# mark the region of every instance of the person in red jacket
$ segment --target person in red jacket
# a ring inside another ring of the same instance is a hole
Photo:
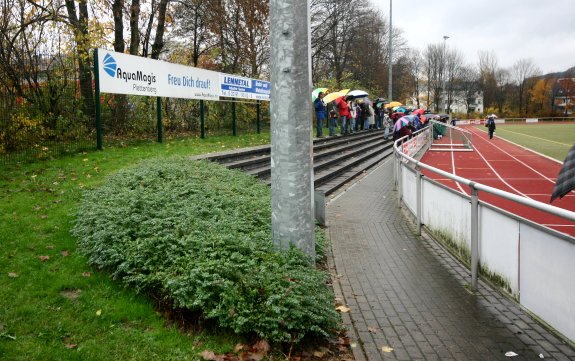
[[[349,108],[348,98],[343,99],[343,97],[338,100],[339,112],[339,113],[341,120],[341,130],[339,134],[344,135],[348,133],[348,129],[347,128],[348,122],[351,118],[351,114]]]

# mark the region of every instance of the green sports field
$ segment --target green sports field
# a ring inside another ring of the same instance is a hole
[[[564,160],[569,150],[575,143],[575,124],[558,123],[550,124],[539,124],[498,124],[495,133],[495,137],[500,137],[556,159],[560,161]],[[486,131],[485,126],[479,126],[480,129]]]

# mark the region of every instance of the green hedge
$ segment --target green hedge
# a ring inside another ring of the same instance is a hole
[[[327,334],[338,325],[338,316],[333,307],[333,295],[326,284],[327,275],[310,266],[309,259],[297,249],[276,253],[271,241],[271,228],[270,189],[250,176],[212,163],[193,161],[183,158],[168,159],[147,161],[134,168],[122,171],[111,177],[100,188],[88,191],[84,194],[73,231],[79,242],[79,248],[92,265],[110,272],[113,277],[141,292],[159,294],[172,301],[175,306],[201,312],[204,318],[214,320],[220,325],[241,334],[254,334],[273,342],[296,342],[308,333]]]

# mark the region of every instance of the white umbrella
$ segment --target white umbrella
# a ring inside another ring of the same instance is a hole
[[[350,96],[356,98],[367,97],[368,95],[368,93],[362,90],[352,90],[346,94],[346,96]]]

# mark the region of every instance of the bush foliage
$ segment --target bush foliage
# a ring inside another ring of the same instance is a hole
[[[333,306],[333,295],[326,285],[327,275],[310,266],[310,260],[297,249],[277,253],[271,241],[270,189],[248,175],[206,162],[195,162],[181,157],[168,160],[147,161],[134,168],[122,171],[113,176],[100,188],[85,192],[72,233],[79,238],[79,249],[95,267],[109,271],[113,277],[141,292],[159,294],[172,302],[175,306],[201,312],[204,318],[216,321],[219,326],[228,328],[240,334],[254,334],[273,342],[291,342],[299,340],[308,333],[325,334],[337,326],[338,318]]]

